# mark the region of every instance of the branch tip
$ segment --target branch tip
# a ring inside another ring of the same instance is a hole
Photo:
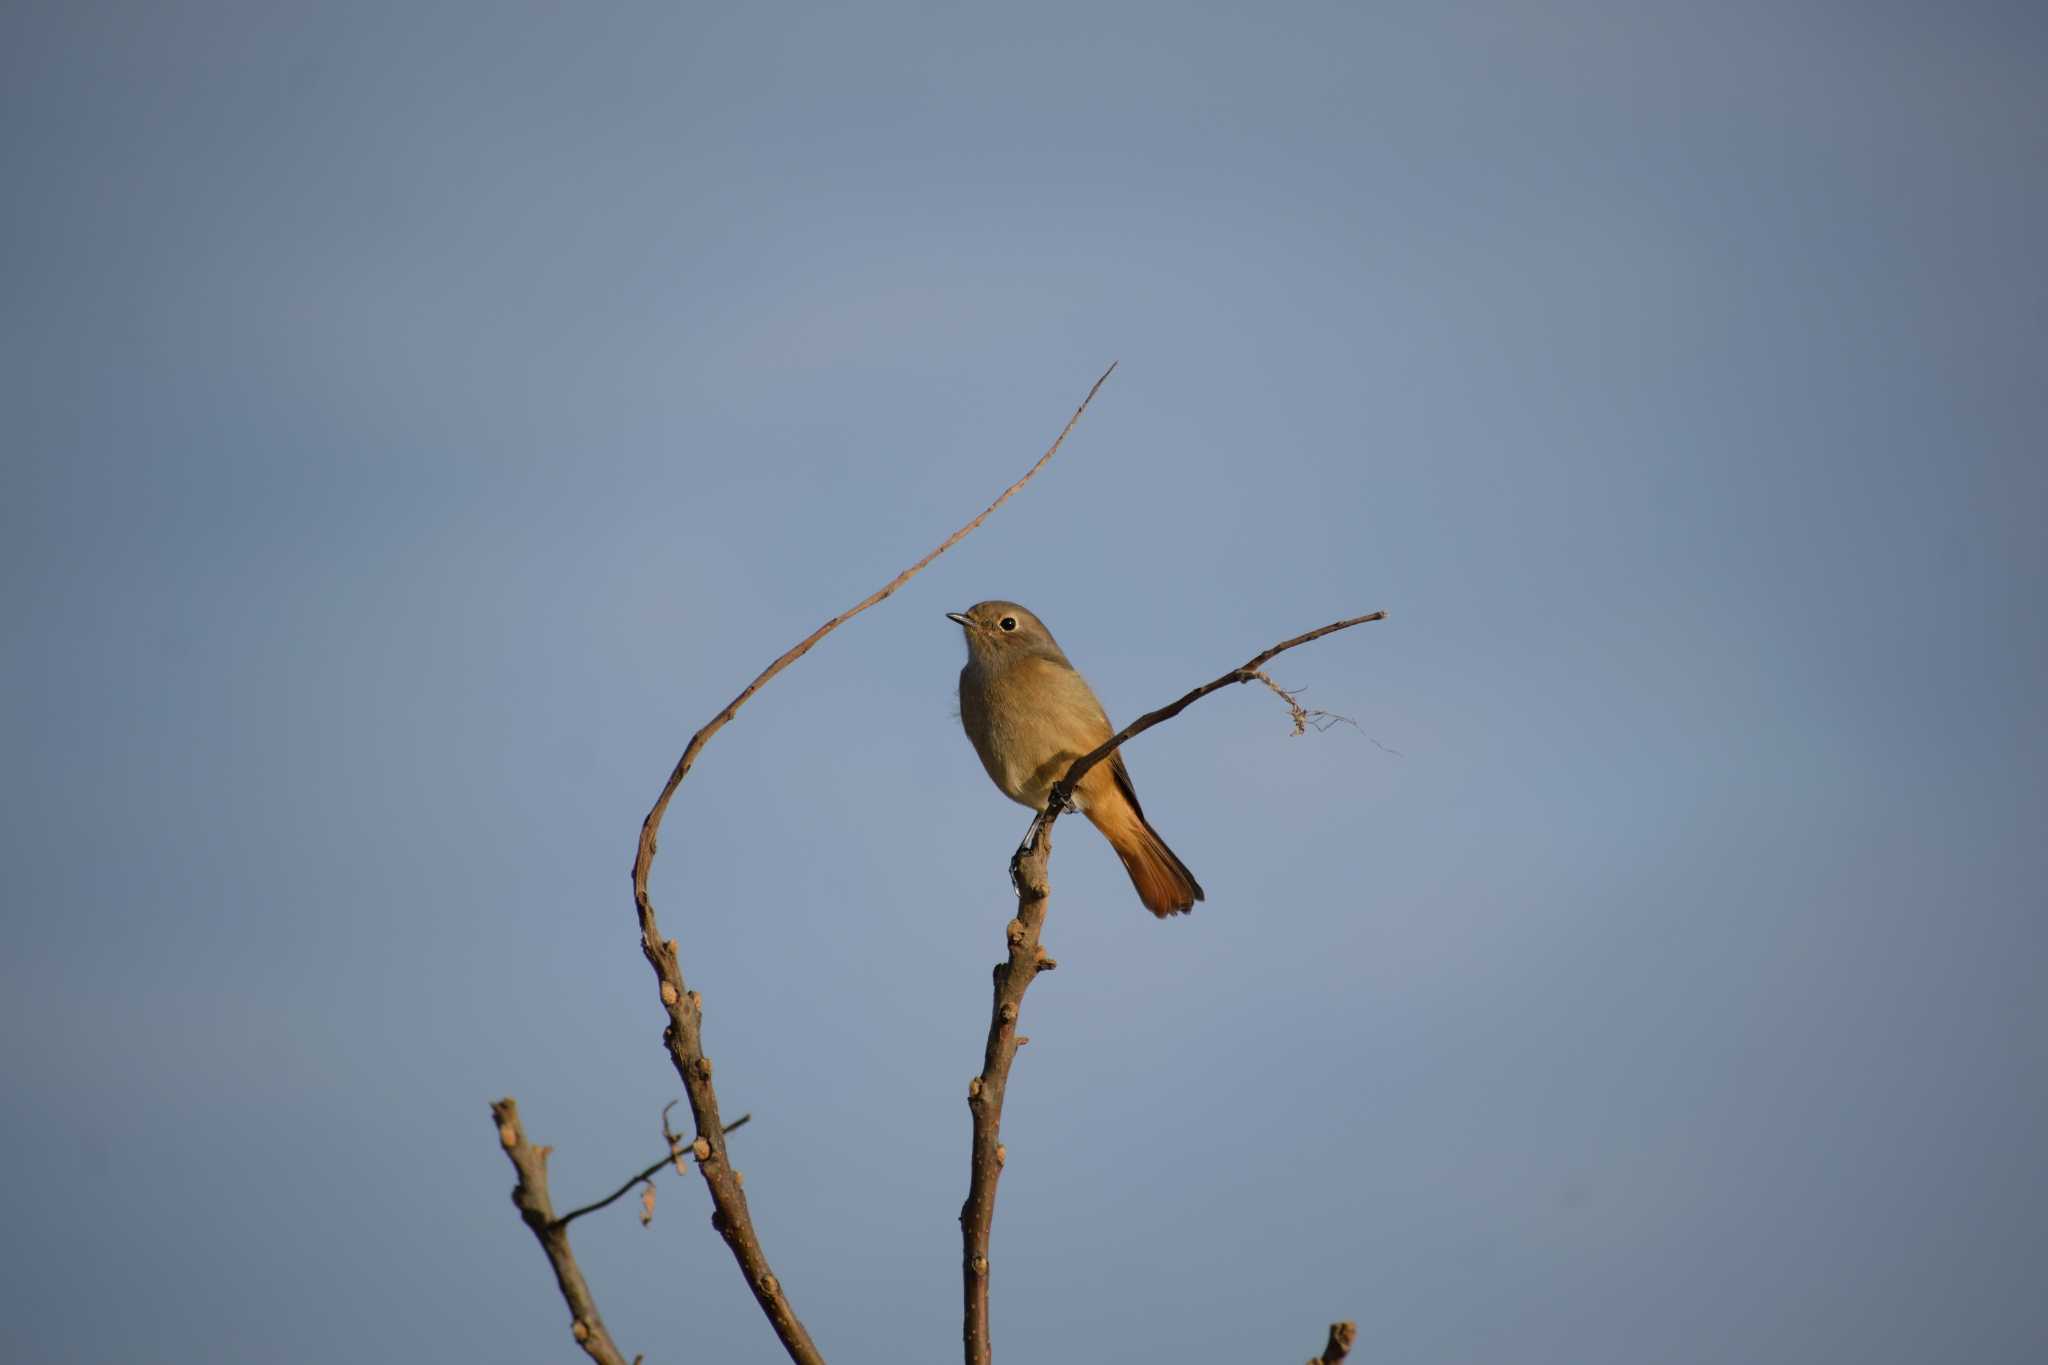
[[[553,1269],[560,1293],[572,1316],[572,1330],[587,1353],[602,1365],[623,1365],[623,1358],[605,1328],[590,1291],[575,1260],[565,1228],[554,1218],[547,1184],[546,1147],[535,1148],[527,1141],[514,1100],[508,1097],[492,1105],[492,1115],[498,1139],[517,1176],[511,1197],[524,1223],[530,1228]]]
[[[1338,1365],[1347,1358],[1355,1343],[1358,1329],[1355,1323],[1350,1321],[1341,1321],[1331,1324],[1326,1345],[1322,1355],[1308,1362],[1308,1365]]]

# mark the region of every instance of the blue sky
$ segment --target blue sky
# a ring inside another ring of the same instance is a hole
[[[995,1242],[996,1347],[1006,1359],[1305,1359],[1333,1317],[1359,1318],[1371,1358],[1410,1361],[2026,1361],[2043,1355],[2048,1061],[2042,882],[2048,176],[2044,25],[2032,6],[1547,5],[859,7],[465,4],[15,6],[0,23],[0,428],[9,951],[0,956],[0,1156],[15,1175],[0,1356],[35,1361],[574,1360],[545,1265],[510,1208],[486,1103],[516,1094],[566,1207],[659,1155],[658,1110],[675,1092],[626,884],[636,827],[688,735],[773,656],[941,539],[1033,461],[1107,362],[1122,364],[1055,463],[979,533],[778,680],[709,749],[671,812],[653,889],[695,987],[761,1234],[797,1309],[834,1362],[946,1359],[955,1351],[967,1119],[1023,813],[989,787],[952,714],[960,641],[941,613],[999,595],[1039,611],[1121,722],[1297,631],[1374,608],[1393,616],[1281,659],[1275,675],[1359,726],[1293,739],[1272,697],[1233,689],[1135,742],[1127,758],[1150,815],[1209,891],[1194,917],[1154,923],[1091,830],[1061,826],[1046,941],[1063,966],[1028,998]],[[777,1358],[693,1182],[669,1181],[648,1230],[623,1206],[577,1225],[578,1252],[620,1344],[653,1360]]]

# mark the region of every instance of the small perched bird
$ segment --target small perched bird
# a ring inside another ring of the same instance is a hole
[[[1109,739],[1114,731],[1094,693],[1038,618],[1016,603],[992,599],[947,616],[963,629],[969,657],[959,679],[960,714],[965,731],[993,782],[1005,795],[1034,810],[1042,810],[1051,790],[1074,761]],[[1146,821],[1120,750],[1085,774],[1073,794],[1073,805],[1107,838],[1126,868],[1144,905],[1158,917],[1189,911],[1205,895],[1192,874]]]

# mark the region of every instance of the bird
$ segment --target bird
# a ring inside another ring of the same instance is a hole
[[[1013,601],[989,600],[946,616],[962,628],[969,657],[959,676],[960,717],[965,731],[991,780],[1007,797],[1035,810],[1042,810],[1052,789],[1075,760],[1106,742],[1115,733],[1098,699],[1038,617]],[[1072,804],[1104,835],[1122,862],[1146,908],[1159,918],[1190,911],[1205,896],[1194,876],[1146,820],[1120,749],[1085,773],[1072,795]]]

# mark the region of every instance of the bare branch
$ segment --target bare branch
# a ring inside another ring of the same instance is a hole
[[[1143,715],[1089,753],[1075,760],[1063,778],[1050,790],[1045,810],[1035,819],[1025,842],[1026,848],[1053,823],[1059,813],[1068,807],[1073,792],[1083,776],[1129,739],[1173,717],[1204,696],[1228,685],[1262,679],[1261,667],[1282,652],[1356,625],[1386,619],[1386,611],[1378,611],[1358,617],[1342,620],[1288,639],[1259,653],[1239,667],[1192,690],[1170,704]],[[1282,691],[1282,695],[1299,712],[1298,705]]]
[[[662,938],[647,885],[667,805],[710,738],[726,725],[757,691],[841,624],[887,598],[940,555],[973,531],[1050,461],[1115,367],[1114,363],[1098,379],[1049,450],[985,510],[874,593],[825,623],[774,661],[691,738],[643,823],[631,872],[643,952],[654,971],[669,1020],[664,1039],[687,1096],[699,1134],[692,1146],[714,1204],[713,1224],[725,1240],[758,1302],[790,1357],[801,1365],[822,1365],[822,1359],[772,1273],[753,1226],[739,1176],[727,1159],[709,1058],[704,1054],[701,1035],[701,996],[686,988],[675,941]]]
[[[1309,1361],[1306,1365],[1338,1365],[1346,1359],[1355,1343],[1358,1328],[1354,1322],[1343,1321],[1331,1324],[1327,1343],[1321,1355]]]
[[[688,1155],[687,1148],[680,1152],[672,1148],[670,1152],[639,1173],[629,1178],[614,1192],[602,1199],[580,1207],[560,1216],[556,1221],[558,1226],[565,1227],[575,1219],[608,1206],[623,1196],[637,1185],[648,1180],[665,1166],[675,1165],[680,1171],[684,1157]],[[723,1130],[727,1135],[752,1120],[750,1112],[726,1125]]]
[[[1000,1128],[1009,1075],[1017,1050],[1029,1040],[1016,1032],[1023,996],[1039,972],[1053,970],[1057,964],[1039,945],[1049,893],[1045,866],[1050,852],[1050,832],[1043,834],[1017,870],[1018,914],[1007,926],[1008,959],[994,968],[994,1001],[982,1072],[968,1084],[972,1124],[970,1188],[960,1214],[963,1236],[964,1342],[967,1365],[987,1365],[991,1357],[989,1316],[990,1244],[997,1181],[1006,1159]]]
[[[546,1162],[550,1148],[530,1146],[519,1119],[516,1101],[508,1097],[490,1106],[501,1144],[519,1177],[511,1195],[523,1221],[535,1235],[553,1268],[561,1294],[572,1315],[572,1334],[585,1352],[601,1365],[625,1365],[625,1360],[608,1333],[570,1248],[564,1220],[554,1218],[547,1187]]]

